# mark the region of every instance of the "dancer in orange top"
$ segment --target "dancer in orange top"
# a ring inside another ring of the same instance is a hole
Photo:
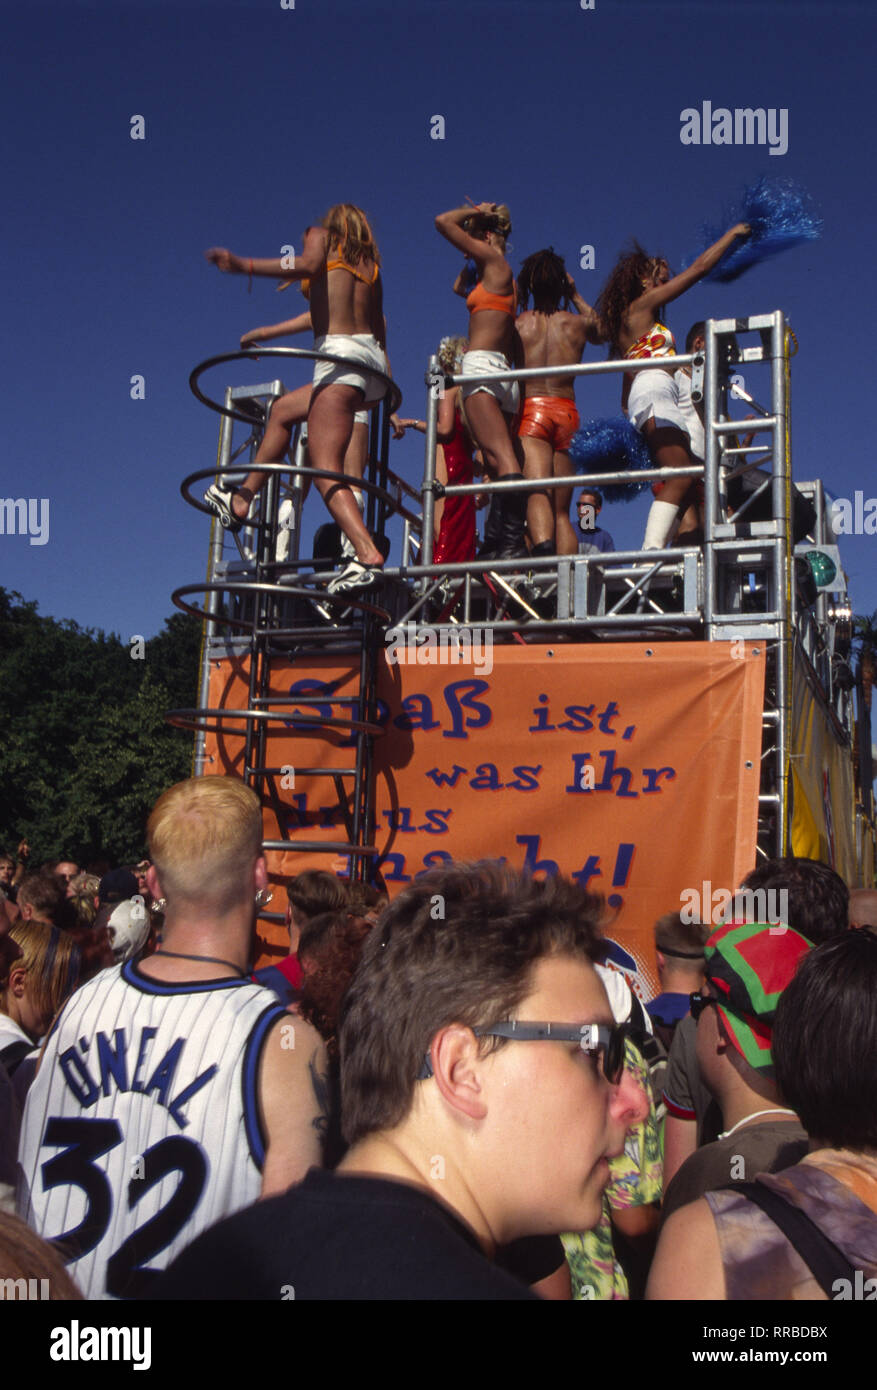
[[[662,308],[706,276],[738,238],[747,237],[751,228],[741,222],[730,229],[680,274],[672,278],[666,259],[650,257],[636,244],[634,251],[621,257],[609,278],[596,305],[610,348],[610,355],[631,358],[674,358],[676,351],[672,333],[657,317]],[[692,408],[690,413],[680,408],[679,392],[672,364],[626,375],[622,403],[626,407],[632,423],[642,432],[656,467],[684,467],[696,461],[691,439],[701,426]],[[683,477],[669,479],[649,512],[643,549],[664,548],[671,540],[681,515],[693,498],[696,479]]]
[[[515,328],[516,292],[513,273],[504,251],[512,229],[508,207],[484,202],[476,207],[461,207],[436,216],[436,230],[474,262],[480,278],[466,299],[470,311],[469,348],[462,361],[462,375],[501,371],[518,361],[519,350]],[[463,385],[461,391],[466,419],[492,478],[521,478],[523,453],[512,430],[519,403],[518,384],[512,380]],[[526,554],[523,537],[527,495],[522,491],[503,496],[495,493],[482,554],[508,558]]]

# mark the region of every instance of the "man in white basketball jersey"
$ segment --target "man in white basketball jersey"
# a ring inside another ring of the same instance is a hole
[[[259,799],[236,778],[211,776],[179,783],[160,796],[147,825],[150,850],[149,891],[167,902],[163,947],[157,955],[104,970],[70,998],[51,1033],[27,1101],[21,1132],[19,1209],[34,1229],[63,1249],[71,1274],[87,1297],[148,1298],[152,1281],[200,1231],[263,1196],[283,1191],[321,1161],[320,1143],[325,1124],[327,1058],[317,1031],[279,1006],[273,993],[247,980],[254,919],[254,895],[268,885],[262,849]]]

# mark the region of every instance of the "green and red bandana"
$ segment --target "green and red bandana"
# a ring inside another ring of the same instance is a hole
[[[771,1053],[772,1026],[779,997],[792,979],[801,959],[813,946],[809,940],[789,926],[733,922],[722,925],[713,932],[705,946],[706,978],[718,1001],[717,1010],[728,1036],[748,1064],[766,1077],[773,1078],[773,1061]]]

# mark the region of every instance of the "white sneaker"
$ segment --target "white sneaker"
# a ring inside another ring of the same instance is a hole
[[[363,564],[357,560],[353,560],[340,572],[334,576],[327,586],[327,592],[331,594],[342,594],[357,591],[368,587],[376,583],[381,573],[381,567]]]
[[[203,496],[204,501],[212,512],[220,521],[223,528],[233,533],[240,531],[244,525],[244,521],[236,516],[233,510],[232,503],[234,488],[224,489],[217,483],[210,486]]]

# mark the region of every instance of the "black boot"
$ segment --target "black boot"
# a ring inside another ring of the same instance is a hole
[[[527,508],[527,493],[521,490],[508,493],[503,499],[501,538],[496,553],[496,559],[526,558],[528,554],[524,540],[524,532]]]
[[[497,549],[502,539],[503,525],[503,499],[496,493],[492,493],[485,528],[483,542],[476,555],[477,559],[491,559],[496,557]]]

